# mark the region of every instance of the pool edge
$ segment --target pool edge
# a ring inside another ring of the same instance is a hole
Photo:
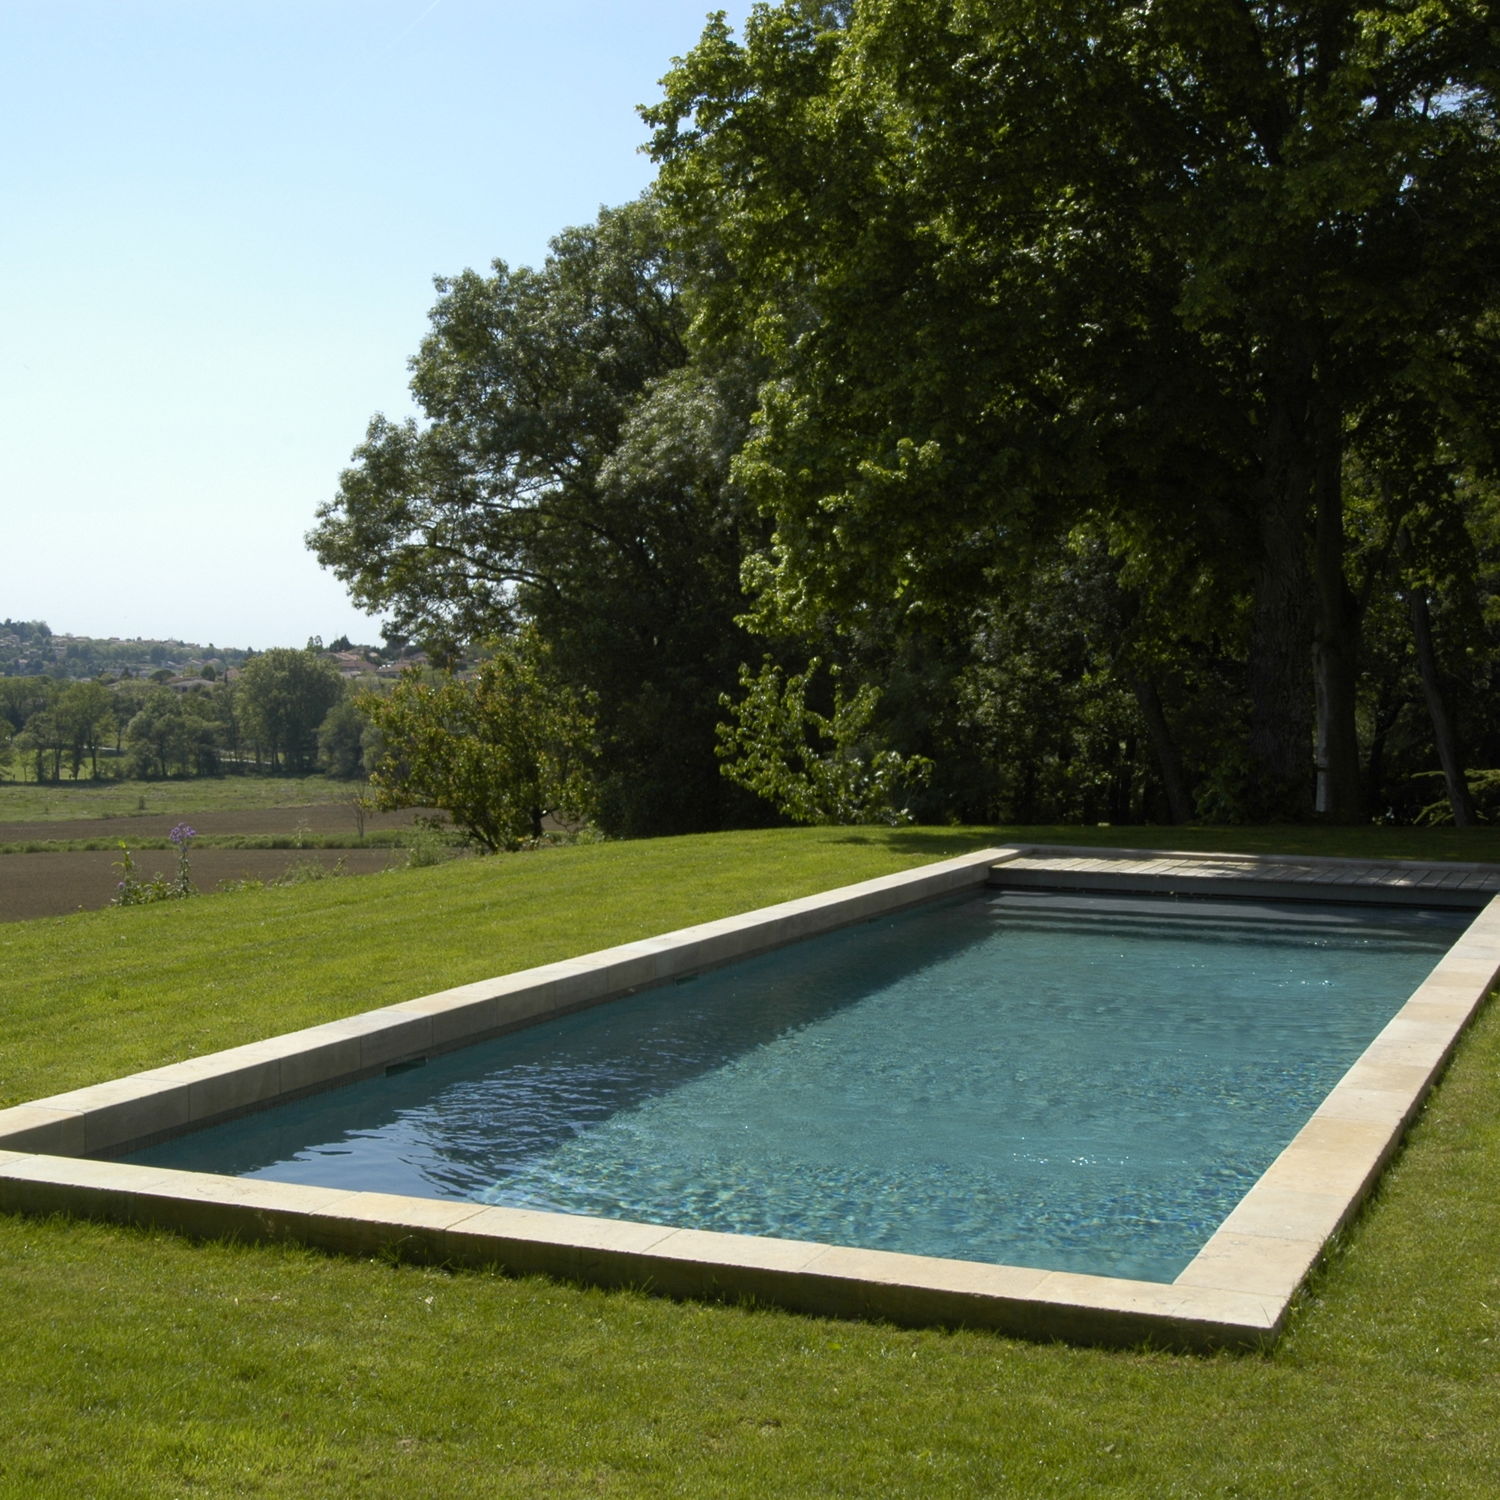
[[[1500,897],[1493,898],[1175,1282],[1155,1283],[430,1200],[223,1177],[97,1160],[89,1153],[108,1153],[362,1076],[757,951],[989,881],[996,867],[1042,849],[995,848],[429,996],[0,1111],[0,1210],[83,1216],[167,1228],[199,1237],[303,1243],[342,1253],[391,1255],[445,1265],[488,1266],[688,1297],[763,1302],[813,1314],[986,1328],[1030,1338],[1199,1350],[1267,1347],[1278,1337],[1299,1286],[1334,1235],[1358,1209],[1500,972]]]
[[[1458,1044],[1500,977],[1500,896],[1495,896],[1476,914],[1472,922],[1319,1105],[1305,1125],[1250,1189],[1175,1281],[1176,1286],[1277,1296],[1288,1305],[1331,1241],[1358,1213],[1451,1059]]]

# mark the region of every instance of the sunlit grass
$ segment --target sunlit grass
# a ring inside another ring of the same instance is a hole
[[[102,818],[131,818],[142,815],[187,813],[214,810],[305,806],[348,801],[361,789],[361,784],[318,775],[301,777],[247,774],[241,775],[145,781],[82,780],[47,783],[0,781],[0,822],[31,822]]]
[[[1269,1356],[1208,1358],[1035,1346],[980,1333],[907,1331],[473,1273],[451,1274],[274,1248],[193,1245],[166,1234],[0,1216],[0,1495],[286,1495],[1205,1496],[1490,1495],[1500,1454],[1500,1260],[1494,1253],[1494,1205],[1500,1201],[1500,1010],[1483,1015],[1378,1195],[1311,1288],[1280,1347]],[[797,830],[573,849],[0,927],[0,1099],[12,1102],[454,984],[918,863],[1004,838],[973,830]],[[1407,854],[1332,841],[1322,852]]]

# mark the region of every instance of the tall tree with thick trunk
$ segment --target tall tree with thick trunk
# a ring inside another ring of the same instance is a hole
[[[994,589],[1039,533],[1053,534],[1087,512],[1128,519],[1141,537],[1194,546],[1231,589],[1252,588],[1247,808],[1259,817],[1358,816],[1361,791],[1354,714],[1359,622],[1346,585],[1340,476],[1348,437],[1363,411],[1419,386],[1435,411],[1459,412],[1474,399],[1468,371],[1446,352],[1495,305],[1500,265],[1500,171],[1493,86],[1500,42],[1488,5],[1432,1],[1282,5],[1241,0],[1166,0],[1132,8],[1090,0],[861,0],[851,11],[791,0],[753,11],[741,45],[718,20],[667,79],[665,100],[650,112],[665,196],[683,226],[713,237],[735,271],[712,291],[701,328],[753,327],[775,368],[738,472],[776,521],[764,580],[783,612],[899,599],[917,616]]]

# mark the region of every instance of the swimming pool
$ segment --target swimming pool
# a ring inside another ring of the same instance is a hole
[[[126,1158],[140,1164],[997,1263],[1169,1282],[1181,1272],[1466,925],[1471,913],[1420,909],[986,891],[884,916],[371,1080],[168,1141]]]
[[[296,1242],[342,1253],[549,1275],[682,1297],[749,1299],[790,1309],[911,1324],[985,1327],[1047,1340],[1205,1349],[1266,1346],[1281,1333],[1297,1290],[1329,1241],[1355,1214],[1500,973],[1500,867],[1477,865],[1020,846],[975,852],[573,958],[472,983],[0,1110],[0,1211],[70,1213],[215,1238]],[[790,942],[989,885],[1017,892],[1036,889],[1450,906],[1478,914],[1183,1270],[1169,1283],[812,1241],[176,1169],[112,1159],[196,1129],[354,1082],[432,1064],[443,1054],[783,946]]]

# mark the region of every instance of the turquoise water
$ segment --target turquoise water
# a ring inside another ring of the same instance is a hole
[[[1166,1281],[1177,1274],[1466,925],[1468,913],[1058,897],[985,892],[860,925],[432,1060],[418,1068],[346,1087],[166,1142],[129,1160],[199,1170]]]

